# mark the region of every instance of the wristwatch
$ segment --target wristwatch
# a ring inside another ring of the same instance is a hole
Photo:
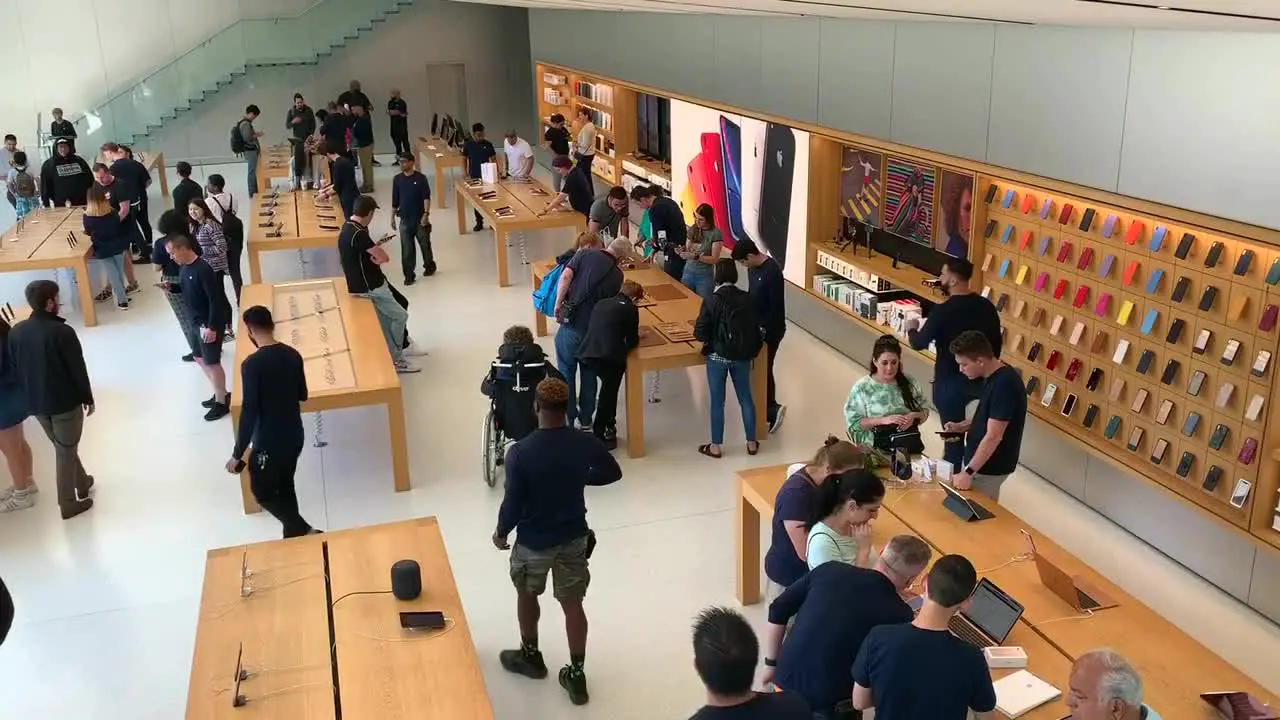
[[[777,660],[766,657],[763,662],[766,667],[774,668],[777,664]]]
[[[976,471],[970,466],[967,466],[963,469],[963,473],[971,475],[975,475]]]

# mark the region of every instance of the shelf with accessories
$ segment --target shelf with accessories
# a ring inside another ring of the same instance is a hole
[[[622,84],[546,63],[537,63],[535,75],[537,79],[538,115],[540,126],[545,130],[553,113],[560,113],[566,117],[566,127],[575,140],[581,126],[577,114],[579,107],[591,111],[597,134],[596,156],[592,164],[592,172],[599,179],[611,185],[620,183],[624,174],[623,157],[636,150],[636,91]]]

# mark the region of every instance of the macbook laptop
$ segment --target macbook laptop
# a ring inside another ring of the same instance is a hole
[[[1199,696],[1207,703],[1225,720],[1280,720],[1280,716],[1256,698],[1244,691],[1231,691],[1227,692],[1209,692],[1203,693]]]
[[[1118,603],[1081,577],[1069,575],[1047,558],[1038,553],[1032,536],[1024,530],[1023,534],[1027,539],[1042,583],[1056,595],[1079,612],[1092,611],[1115,607]]]
[[[1000,646],[1008,636],[1014,625],[1023,614],[1024,607],[989,580],[982,578],[970,598],[970,608],[954,615],[949,624],[949,630],[954,636],[979,648]]]
[[[1062,692],[1057,688],[1025,670],[1019,670],[993,683],[997,699],[996,708],[1009,718],[1017,718],[1036,708],[1060,697]]]

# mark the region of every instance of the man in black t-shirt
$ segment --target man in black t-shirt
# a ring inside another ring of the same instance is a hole
[[[341,207],[344,219],[351,219],[356,201],[360,194],[354,164],[346,155],[340,142],[328,139],[325,148],[325,153],[330,162],[330,170],[331,184],[320,191],[316,196],[319,201],[337,196]]]
[[[997,699],[985,658],[978,648],[952,635],[947,628],[951,618],[965,607],[978,582],[977,573],[969,560],[959,555],[946,555],[936,562],[925,580],[926,594],[922,608],[912,623],[879,626],[871,630],[858,653],[853,669],[853,706],[860,711],[874,706],[876,717],[897,720],[965,720],[970,711],[981,714],[994,712]]]
[[[984,381],[973,420],[943,423],[943,431],[966,432],[963,469],[952,476],[952,484],[962,490],[972,487],[998,501],[1002,484],[1017,467],[1027,411],[1026,389],[1019,372],[996,357],[986,336],[979,331],[966,331],[952,341],[950,348],[962,373],[970,379]]]
[[[300,515],[294,481],[298,458],[303,448],[304,436],[300,405],[308,399],[308,392],[302,356],[293,347],[277,341],[274,335],[275,324],[270,311],[262,306],[252,306],[242,314],[250,340],[257,349],[241,363],[242,409],[231,459],[226,464],[227,472],[239,474],[246,450],[253,446],[248,461],[251,490],[260,505],[282,523],[284,539],[316,532]]]
[[[935,371],[932,395],[941,423],[964,421],[968,403],[977,398],[980,387],[961,373],[950,350],[951,341],[966,331],[973,330],[984,334],[998,359],[1001,351],[1000,319],[993,303],[972,290],[969,284],[974,270],[973,265],[963,258],[948,257],[939,278],[942,292],[948,298],[931,310],[922,328],[916,320],[907,324],[908,341],[915,350],[926,350],[932,342],[936,350]],[[963,457],[963,446],[957,442],[945,442],[944,459],[952,465],[953,470],[960,470]]]
[[[351,122],[354,114],[352,110],[357,106],[363,108],[364,115],[369,117],[370,125],[372,129],[372,101],[362,90],[361,83],[357,80],[352,80],[349,84],[349,89],[338,96],[338,104],[347,110],[347,123]],[[373,166],[381,166],[375,157],[372,161]]]
[[[390,118],[390,135],[395,147],[395,152],[398,157],[408,154],[412,154],[407,123],[408,117],[407,104],[402,97],[399,89],[392,89],[390,99],[387,105],[387,111]]]
[[[675,280],[680,280],[685,266],[685,261],[677,252],[686,244],[687,230],[681,209],[675,201],[664,195],[661,187],[638,185],[631,190],[631,197],[642,209],[647,210],[652,234],[649,239],[655,251],[661,251],[665,256],[664,271]]]
[[[557,156],[552,163],[553,170],[562,180],[560,192],[538,215],[543,216],[567,202],[573,210],[580,213],[589,220],[591,208],[594,202],[594,197],[589,180],[583,174],[575,165],[572,159],[566,156]]]
[[[571,134],[565,126],[565,117],[559,113],[551,114],[549,119],[550,125],[544,132],[544,146],[556,157],[564,156],[568,157],[570,153]],[[558,174],[553,174],[553,188],[556,192],[560,191],[563,180],[562,176]]]
[[[339,233],[338,248],[341,265],[349,294],[371,300],[382,329],[396,372],[403,374],[420,372],[421,368],[409,362],[405,356],[426,354],[411,344],[407,348],[402,344],[407,330],[408,311],[398,303],[386,279],[381,266],[389,261],[389,256],[380,244],[374,242],[368,230],[378,205],[371,196],[361,196],[355,201],[352,214]]]
[[[359,162],[362,181],[360,192],[365,194],[374,192],[373,166],[374,138],[372,122],[365,109],[359,105],[353,105],[352,110],[353,118],[351,128],[352,147],[355,151]]]
[[[485,138],[485,126],[479,122],[472,125],[472,139],[465,142],[461,151],[467,162],[468,177],[479,180],[482,176],[482,166],[486,163],[496,163],[496,150],[493,144]],[[483,229],[483,217],[478,209],[474,211],[475,223],[474,230],[479,231]]]
[[[149,208],[147,196],[147,190],[152,181],[150,173],[143,164],[133,159],[126,149],[115,143],[107,143],[101,146],[102,155],[110,163],[111,173],[118,181],[123,182],[128,189],[132,207],[130,215],[137,225],[140,232],[135,237],[133,262],[146,263],[152,254],[153,232],[149,219]]]
[[[226,298],[221,278],[198,254],[196,240],[186,235],[171,235],[166,238],[168,256],[180,266],[179,279],[181,294],[191,322],[193,336],[189,340],[196,362],[200,364],[213,389],[214,396],[203,404],[209,409],[204,419],[211,422],[229,414],[229,395],[227,391],[225,372],[220,362],[224,335],[230,321],[230,305]]]
[[[752,689],[759,651],[756,635],[745,618],[733,610],[721,607],[711,607],[698,614],[693,633],[694,666],[706,689],[707,698],[704,706],[688,720],[812,720],[810,709],[802,697],[787,693],[758,693]]]

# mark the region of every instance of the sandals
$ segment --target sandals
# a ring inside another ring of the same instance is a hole
[[[699,445],[697,449],[699,453],[708,457],[715,459],[722,459],[723,455],[720,453],[714,453],[711,451],[712,445],[710,444]]]

